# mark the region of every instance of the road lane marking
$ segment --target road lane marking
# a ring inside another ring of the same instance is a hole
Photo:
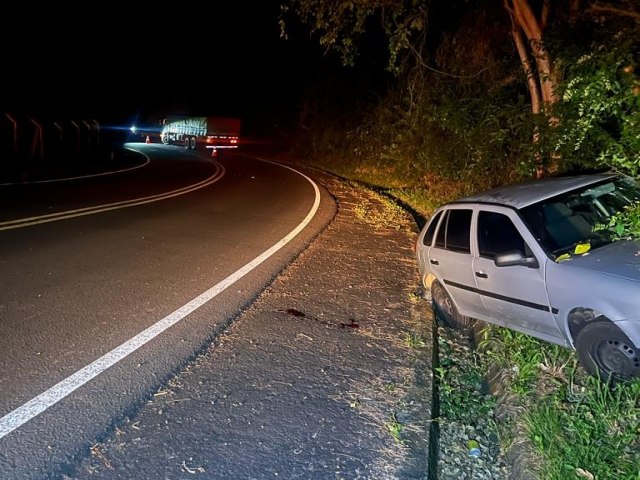
[[[267,250],[229,276],[153,325],[83,368],[9,413],[0,419],[0,440],[7,435],[60,401],[85,384],[141,347],[200,307],[205,304],[253,270],[277,252],[297,236],[311,221],[315,215],[320,205],[320,191],[316,183],[306,175],[288,166],[262,159],[258,159],[290,170],[302,176],[312,185],[315,195],[314,203],[305,218],[287,235]]]
[[[145,154],[129,147],[125,147],[125,149],[138,153],[142,153],[146,157],[146,161],[142,164],[117,170],[113,170],[99,173],[72,177],[67,177],[52,179],[18,182],[2,183],[0,186],[5,186],[28,185],[50,183],[69,181],[104,176],[126,172],[144,167],[150,163],[149,157]]]
[[[150,203],[189,193],[214,183],[224,176],[225,170],[223,166],[219,163],[214,161],[213,163],[216,169],[211,176],[195,184],[171,191],[150,196],[107,204],[88,207],[43,215],[0,222],[0,231],[9,230],[83,216]],[[139,152],[140,153],[149,159],[145,153]]]

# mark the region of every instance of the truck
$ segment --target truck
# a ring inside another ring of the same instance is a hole
[[[161,141],[165,144],[176,144],[192,150],[199,148],[211,149],[214,156],[219,149],[231,149],[238,148],[240,132],[240,119],[227,117],[188,116],[180,117],[173,116],[165,118],[161,132]]]

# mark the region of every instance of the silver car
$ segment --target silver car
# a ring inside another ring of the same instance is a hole
[[[631,179],[611,174],[546,179],[526,184],[507,186],[464,198],[440,207],[419,235],[416,248],[420,273],[424,286],[430,288],[437,317],[453,327],[466,327],[478,319],[525,333],[553,343],[576,349],[580,362],[590,374],[619,381],[640,377],[640,242],[635,240],[614,240],[604,231],[594,231],[594,225],[605,224],[612,215],[640,199],[640,186]]]

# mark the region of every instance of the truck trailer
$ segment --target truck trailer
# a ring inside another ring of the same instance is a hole
[[[169,117],[165,120],[161,133],[161,139],[164,144],[177,144],[189,149],[204,148],[211,149],[214,155],[218,149],[226,149],[239,148],[240,122],[239,118],[219,117],[203,117]]]

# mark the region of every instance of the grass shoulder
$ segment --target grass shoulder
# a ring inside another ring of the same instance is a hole
[[[612,386],[586,374],[579,365],[574,352],[503,328],[490,326],[482,331],[478,350],[492,369],[501,371],[500,388],[503,398],[508,398],[511,408],[523,412],[521,419],[523,429],[538,460],[536,469],[539,478],[551,480],[584,479],[616,480],[640,478],[640,381]],[[514,426],[513,421],[507,420],[499,426],[505,437]]]

